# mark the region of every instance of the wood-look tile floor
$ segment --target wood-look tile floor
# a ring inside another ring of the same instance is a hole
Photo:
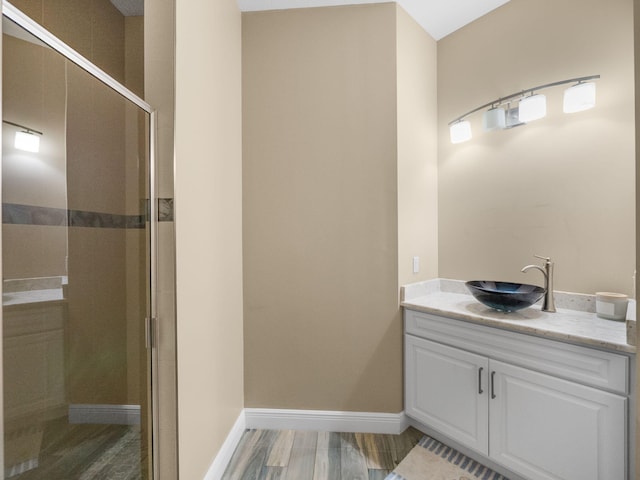
[[[401,435],[298,431],[246,430],[227,468],[222,480],[270,480],[274,479],[295,480],[383,480],[417,443],[424,434],[410,427]]]
[[[144,469],[146,465],[146,455],[141,459],[139,428],[136,426],[112,425],[72,424],[65,417],[45,423],[42,442],[38,457],[40,463],[36,468],[11,477],[12,480],[142,480],[148,477]]]

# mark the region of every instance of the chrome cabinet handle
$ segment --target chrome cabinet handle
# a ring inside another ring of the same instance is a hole
[[[480,367],[478,371],[478,392],[479,394],[483,394],[484,392],[482,388],[482,377],[483,367]]]
[[[492,371],[491,374],[491,398],[494,399],[496,398],[495,391],[494,379],[496,371]]]

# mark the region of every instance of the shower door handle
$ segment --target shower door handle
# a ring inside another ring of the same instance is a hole
[[[156,343],[156,324],[157,322],[155,317],[145,317],[145,345],[147,349],[151,349],[155,347]]]

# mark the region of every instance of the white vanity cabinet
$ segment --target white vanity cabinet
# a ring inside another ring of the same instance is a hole
[[[406,334],[405,339],[406,373],[405,392],[405,409],[406,413],[427,425],[446,434],[453,439],[484,454],[488,453],[488,397],[486,393],[489,358]]]
[[[66,412],[64,364],[64,332],[66,307],[62,301],[6,306],[3,314],[4,394],[4,410],[5,422],[16,420],[20,424],[24,424],[26,418],[37,421],[47,418],[54,418]]]
[[[628,478],[627,463],[628,451],[629,356],[570,344],[405,309],[405,411],[408,416],[462,445],[476,451],[525,478],[533,480],[611,480]]]
[[[532,479],[625,479],[626,422],[627,400],[624,396],[610,393],[498,361],[491,360],[490,365],[491,374],[494,378],[493,396],[490,401],[489,418],[489,456],[497,462]]]

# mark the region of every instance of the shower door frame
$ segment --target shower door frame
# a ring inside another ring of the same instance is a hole
[[[145,321],[146,345],[150,353],[151,370],[150,375],[151,382],[150,401],[152,418],[151,431],[152,455],[151,470],[151,479],[155,479],[159,470],[158,462],[159,444],[157,435],[159,426],[158,407],[158,367],[157,330],[157,261],[157,235],[158,223],[156,188],[156,151],[157,123],[156,112],[149,104],[97,66],[88,60],[11,4],[6,0],[2,0],[2,14],[70,61],[149,114],[149,158],[148,169],[149,173],[148,184],[149,191],[148,216],[150,234],[148,255],[149,263],[149,296],[150,300],[148,316]],[[4,478],[4,420],[0,424],[0,478]],[[0,381],[0,412],[2,412],[4,383]],[[2,369],[2,346],[0,342],[0,369]],[[2,322],[0,322],[0,334],[2,329]]]

